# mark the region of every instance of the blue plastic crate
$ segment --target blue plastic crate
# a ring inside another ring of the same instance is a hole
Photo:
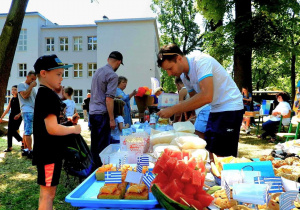
[[[157,207],[159,203],[153,195],[153,194],[149,192],[149,200],[135,200],[115,199],[117,200],[111,199],[97,199],[97,196],[101,187],[104,185],[104,181],[97,181],[95,175],[94,171],[90,176],[70,193],[65,199],[65,201],[76,207],[87,208],[116,208],[121,209],[119,208],[126,209],[151,209]]]

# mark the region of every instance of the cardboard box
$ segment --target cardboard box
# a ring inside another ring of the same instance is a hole
[[[158,108],[160,109],[166,107],[170,107],[175,105],[179,103],[179,96],[178,94],[168,93],[162,93],[158,98]]]

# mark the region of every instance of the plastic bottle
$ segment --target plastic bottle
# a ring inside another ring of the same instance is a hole
[[[156,121],[156,113],[154,113],[150,115],[150,126],[151,128],[155,129]]]
[[[150,113],[148,109],[146,109],[144,113],[144,122],[148,121],[149,123],[150,119]]]

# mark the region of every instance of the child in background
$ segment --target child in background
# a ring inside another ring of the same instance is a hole
[[[64,143],[67,140],[66,135],[73,134],[80,134],[81,130],[80,125],[64,126],[58,123],[64,109],[62,109],[63,104],[55,91],[61,84],[64,69],[71,67],[73,65],[64,65],[56,55],[46,55],[39,58],[34,65],[35,71],[39,80],[40,85],[35,102],[33,126],[34,144],[33,160],[32,164],[37,166],[37,182],[40,186],[39,209],[53,209],[53,203],[62,168],[62,161],[65,148]]]
[[[64,88],[63,95],[66,99],[67,100],[63,100],[63,103],[67,104],[66,105],[66,116],[69,117],[73,117],[73,115],[77,112],[76,110],[76,106],[74,100],[72,100],[72,98],[73,92],[74,92],[72,87],[69,86]]]
[[[111,136],[112,138],[110,143],[113,144],[120,143],[120,135],[122,135],[122,129],[128,128],[129,126],[129,124],[124,125],[124,117],[123,119],[124,112],[124,108],[125,102],[119,99],[114,99],[114,114],[116,126],[114,130],[111,130]]]

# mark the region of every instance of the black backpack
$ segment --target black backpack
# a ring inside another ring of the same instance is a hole
[[[93,165],[92,156],[90,150],[82,136],[79,134],[72,134],[67,137],[64,157],[63,166],[64,169],[68,175],[76,176],[80,178],[85,178],[91,174]]]

